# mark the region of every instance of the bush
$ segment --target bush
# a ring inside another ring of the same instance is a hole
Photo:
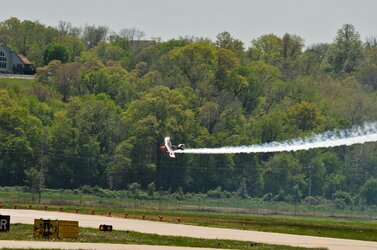
[[[207,196],[210,198],[222,198],[224,197],[222,193],[221,187],[220,186],[215,189],[211,190],[210,189],[207,193]]]
[[[179,187],[179,188],[173,195],[174,198],[178,200],[183,200],[185,199],[185,195],[184,195],[182,187]]]
[[[147,189],[147,193],[149,198],[153,198],[154,196],[155,190],[156,192],[156,187],[155,182],[151,182],[153,183],[148,184]]]
[[[344,205],[349,205],[353,204],[353,201],[351,195],[347,192],[342,191],[338,191],[333,194],[333,200],[338,200],[336,199],[344,200],[342,201],[346,204]]]
[[[273,197],[272,200],[273,201],[285,201],[285,195],[286,197],[284,190],[280,189],[278,194]]]
[[[268,193],[264,195],[262,199],[264,201],[271,201],[273,197],[273,194],[272,193]]]
[[[309,205],[319,205],[321,203],[321,199],[320,201],[319,197],[313,196],[307,196],[304,200],[304,202],[308,204]]]
[[[247,189],[246,181],[244,180],[242,180],[238,189],[235,194],[235,196],[242,199],[246,199],[249,198],[249,197]]]
[[[140,191],[141,185],[138,183],[134,182],[134,183],[128,185],[128,190],[131,197],[136,197],[134,198],[138,197],[139,189]]]
[[[334,201],[335,207],[338,209],[344,209],[346,207],[346,203],[344,199],[342,198],[336,198]]]
[[[87,194],[95,194],[94,188],[88,185],[83,185],[85,186],[80,187],[81,192]]]
[[[371,178],[367,180],[365,184],[361,187],[360,192],[361,197],[363,198],[368,205],[377,205],[377,178]]]
[[[64,45],[51,43],[51,44],[48,45],[44,53],[44,60],[45,64],[47,64],[51,61],[56,60],[62,61],[60,62],[65,63],[69,61],[69,58],[70,56],[68,48],[65,46]]]

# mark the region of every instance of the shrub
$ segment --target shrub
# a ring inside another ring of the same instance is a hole
[[[278,194],[273,197],[272,200],[273,201],[285,201],[285,195],[286,197],[284,190],[280,189]]]
[[[353,202],[351,195],[347,192],[342,191],[338,191],[333,194],[333,200],[342,199],[346,206],[347,205],[351,205]]]
[[[268,193],[264,195],[262,199],[264,201],[271,201],[273,197],[273,194],[272,193]]]
[[[220,186],[215,189],[210,190],[207,192],[207,196],[210,198],[222,198],[224,197],[222,193],[221,187]]]
[[[360,192],[361,197],[364,199],[367,204],[372,205],[377,205],[377,178],[371,178],[367,180],[365,184],[361,187]]]

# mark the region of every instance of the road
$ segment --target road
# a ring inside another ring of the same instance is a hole
[[[28,249],[31,247],[35,248],[64,249],[70,249],[75,250],[79,249],[102,250],[215,250],[212,248],[196,248],[180,247],[158,246],[139,245],[117,244],[95,243],[83,243],[61,242],[34,241],[31,242],[29,241],[0,241],[0,247],[15,248],[24,248]]]
[[[97,228],[101,224],[111,224],[114,229],[135,231],[145,233],[152,233],[162,235],[181,236],[212,239],[221,239],[238,240],[252,242],[259,242],[269,244],[287,245],[305,247],[323,247],[332,250],[377,250],[377,242],[320,237],[285,234],[242,230],[233,229],[215,228],[158,222],[110,217],[91,215],[74,214],[70,213],[45,211],[27,210],[0,209],[0,215],[11,215],[11,223],[16,223],[33,224],[35,218],[69,220],[75,220],[79,221],[79,226],[84,227]]]
[[[5,78],[10,79],[8,78],[17,79],[35,79],[35,76],[33,75],[29,75],[13,74],[0,74],[0,80],[1,78]]]

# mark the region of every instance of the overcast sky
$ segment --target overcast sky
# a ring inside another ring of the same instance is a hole
[[[117,32],[123,28],[137,28],[146,34],[145,38],[158,37],[165,41],[169,39],[185,36],[205,37],[215,41],[216,35],[224,31],[230,32],[233,37],[241,40],[245,43],[245,47],[249,47],[250,41],[264,34],[271,33],[281,36],[285,33],[296,34],[303,38],[306,45],[324,42],[332,42],[338,29],[345,23],[353,24],[364,42],[367,37],[377,36],[377,0],[231,0],[117,0],[12,0],[0,2],[0,21],[4,21],[10,17],[15,16],[22,20],[37,20],[46,25],[56,26],[60,20],[70,22],[75,26],[83,27],[87,24],[104,25]]]

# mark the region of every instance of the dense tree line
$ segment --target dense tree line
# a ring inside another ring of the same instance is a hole
[[[21,88],[5,83],[0,90],[0,176],[3,186],[28,185],[34,192],[43,187],[54,188],[75,188],[85,185],[114,189],[126,189],[135,182],[143,188],[189,192],[205,192],[219,190],[236,193],[243,197],[276,197],[281,200],[300,201],[310,194],[331,199],[340,196],[376,205],[377,189],[377,145],[373,143],[362,145],[288,153],[219,155],[179,155],[174,161],[158,150],[164,137],[170,135],[176,143],[184,142],[189,147],[215,147],[227,145],[244,145],[291,139],[329,130],[345,128],[375,120],[377,115],[377,43],[375,37],[363,42],[353,25],[347,23],[339,29],[332,43],[305,46],[303,38],[293,34],[286,34],[281,37],[274,34],[265,34],[246,45],[226,32],[219,33],[215,42],[204,38],[183,38],[166,41],[142,41],[144,33],[136,29],[124,29],[117,33],[103,26],[73,27],[70,23],[62,22],[55,28],[36,22],[11,18],[0,23],[0,40],[16,51],[24,54],[38,66],[36,81],[31,88]]]

